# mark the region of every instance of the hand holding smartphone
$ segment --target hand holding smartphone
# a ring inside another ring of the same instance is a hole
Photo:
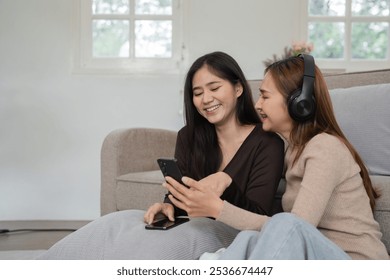
[[[157,161],[162,172],[164,176],[164,177],[168,176],[173,178],[174,179],[178,182],[182,184],[181,178],[183,177],[180,170],[177,165],[177,161],[176,159],[160,158],[156,160]]]
[[[157,160],[158,164],[164,177],[168,176],[173,178],[174,179],[178,182],[184,185],[181,179],[182,179],[183,176],[177,164],[177,160],[173,158],[160,158],[158,159]],[[180,217],[176,217],[174,222],[171,221],[167,218],[157,221],[145,226],[146,229],[150,229],[165,230],[172,228],[185,222],[189,221],[189,219],[187,218]]]

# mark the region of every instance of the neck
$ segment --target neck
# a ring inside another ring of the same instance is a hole
[[[287,132],[283,133],[278,133],[281,137],[282,135],[282,139],[283,137],[285,141],[290,144],[290,132],[287,133]]]
[[[216,127],[216,131],[218,139],[218,143],[221,150],[222,155],[222,159],[221,164],[219,167],[219,171],[223,170],[233,158],[242,144],[248,136],[253,129],[254,125],[244,125],[237,123],[235,125],[231,124],[228,126],[224,126]]]
[[[239,135],[239,132],[243,126],[242,124],[241,124],[237,121],[235,121],[235,122],[218,126],[215,126],[216,132],[219,140],[224,139],[228,140],[229,139],[233,139]]]
[[[290,144],[291,140],[290,138],[292,129],[292,125],[289,125],[285,126],[281,129],[277,131],[273,131],[279,134],[283,139],[284,137],[284,140]]]

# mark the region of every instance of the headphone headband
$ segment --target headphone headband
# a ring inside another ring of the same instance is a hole
[[[298,57],[300,57],[303,59],[304,63],[304,76],[308,76],[314,78],[315,78],[315,64],[314,57],[310,55],[306,54],[299,54]]]

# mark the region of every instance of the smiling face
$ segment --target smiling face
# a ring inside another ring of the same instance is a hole
[[[236,85],[232,85],[230,82],[219,77],[210,71],[208,67],[205,65],[198,70],[195,74],[192,81],[193,103],[199,113],[211,123],[217,126],[221,126],[231,122],[237,122],[236,109],[237,98],[242,94],[242,88],[240,84]]]
[[[255,106],[258,111],[259,112],[263,127],[264,131],[271,131],[279,133],[286,139],[288,139],[293,125],[293,121],[289,115],[287,106],[285,98],[282,93],[278,90],[272,77],[270,74],[266,74],[264,78],[260,87],[260,96]]]

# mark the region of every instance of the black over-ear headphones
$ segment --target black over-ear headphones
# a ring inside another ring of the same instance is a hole
[[[304,62],[304,71],[302,88],[294,91],[290,96],[287,103],[289,113],[292,119],[298,122],[304,122],[309,120],[314,117],[316,109],[316,101],[314,95],[315,66],[315,64],[313,56],[306,54],[300,54],[297,56],[302,58]]]

